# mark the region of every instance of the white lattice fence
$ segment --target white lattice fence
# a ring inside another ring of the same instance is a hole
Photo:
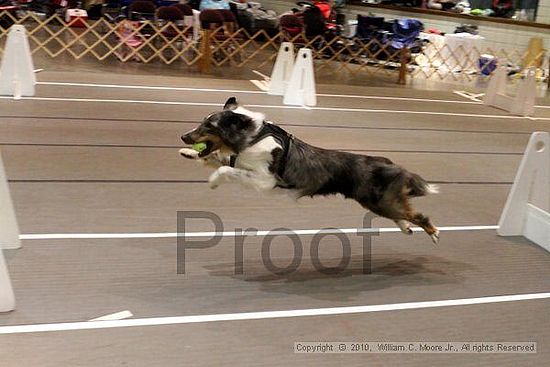
[[[104,19],[83,22],[82,27],[74,27],[82,21],[77,18],[67,23],[57,15],[44,19],[32,13],[26,13],[18,16],[4,11],[0,16],[0,56],[10,24],[23,24],[27,28],[32,54],[42,52],[50,57],[71,57],[77,60],[86,57],[102,61],[110,59],[125,62],[139,61],[144,63],[159,62],[165,64],[178,63],[189,66],[198,65],[200,71],[208,71],[212,67],[247,67],[253,69],[264,67],[268,69],[274,62],[280,44],[284,41],[292,41],[296,48],[307,47],[312,49],[316,69],[341,73],[393,76],[400,82],[404,82],[407,73],[410,77],[433,78],[439,80],[472,80],[491,65],[487,64],[480,67],[479,62],[481,55],[488,54],[494,56],[500,65],[506,65],[513,69],[539,65],[545,56],[544,51],[529,58],[531,65],[525,65],[525,53],[517,51],[496,50],[489,48],[437,46],[428,42],[421,49],[401,50],[393,48],[390,42],[383,42],[375,38],[368,40],[351,39],[339,36],[318,36],[309,40],[304,34],[290,35],[283,31],[271,36],[263,29],[252,35],[243,29],[234,30],[224,27],[200,31],[197,35],[190,26],[186,27],[174,24],[149,21],[142,22],[122,21],[114,24]]]

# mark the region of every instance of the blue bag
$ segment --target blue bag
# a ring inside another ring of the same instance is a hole
[[[201,0],[200,5],[200,10],[211,9],[215,10],[222,9],[230,9],[229,3],[228,0]]]
[[[416,39],[419,35],[423,28],[423,23],[415,19],[400,19],[395,21],[393,25],[393,29],[394,37],[392,41],[392,46],[397,49],[400,49],[404,47],[411,47],[414,43]]]

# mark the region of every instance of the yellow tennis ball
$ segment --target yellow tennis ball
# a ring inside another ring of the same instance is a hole
[[[207,147],[206,143],[200,142],[192,145],[192,149],[200,153],[201,152],[207,148]]]

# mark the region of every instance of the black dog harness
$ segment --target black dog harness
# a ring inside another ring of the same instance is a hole
[[[249,145],[253,145],[257,143],[263,139],[267,137],[272,137],[282,148],[283,152],[278,169],[276,173],[280,179],[282,178],[285,170],[286,164],[287,159],[292,142],[294,140],[294,136],[290,134],[280,127],[276,125],[271,123],[263,122],[263,125],[259,132],[249,144]],[[235,167],[236,160],[239,155],[232,155],[230,158],[230,166]]]

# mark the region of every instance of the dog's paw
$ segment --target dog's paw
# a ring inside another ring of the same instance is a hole
[[[227,166],[220,166],[216,171],[220,177],[221,178],[229,178],[234,171],[235,170],[231,167]]]
[[[431,238],[434,244],[436,245],[438,244],[440,239],[440,235],[439,230],[436,230],[436,232],[430,235]]]
[[[209,187],[212,189],[216,189],[222,182],[222,181],[227,179],[229,175],[233,172],[233,168],[227,166],[223,166],[218,168],[215,172],[211,174],[208,181],[209,181]]]
[[[408,221],[404,220],[397,220],[396,223],[402,232],[403,233],[407,235],[412,235],[413,233],[412,229],[410,228],[410,224]]]
[[[188,159],[199,159],[199,152],[196,151],[196,150],[189,148],[183,148],[179,150],[180,155]]]
[[[215,172],[211,174],[208,180],[208,184],[210,188],[211,189],[216,189],[220,184],[221,179],[219,174],[216,170]]]

